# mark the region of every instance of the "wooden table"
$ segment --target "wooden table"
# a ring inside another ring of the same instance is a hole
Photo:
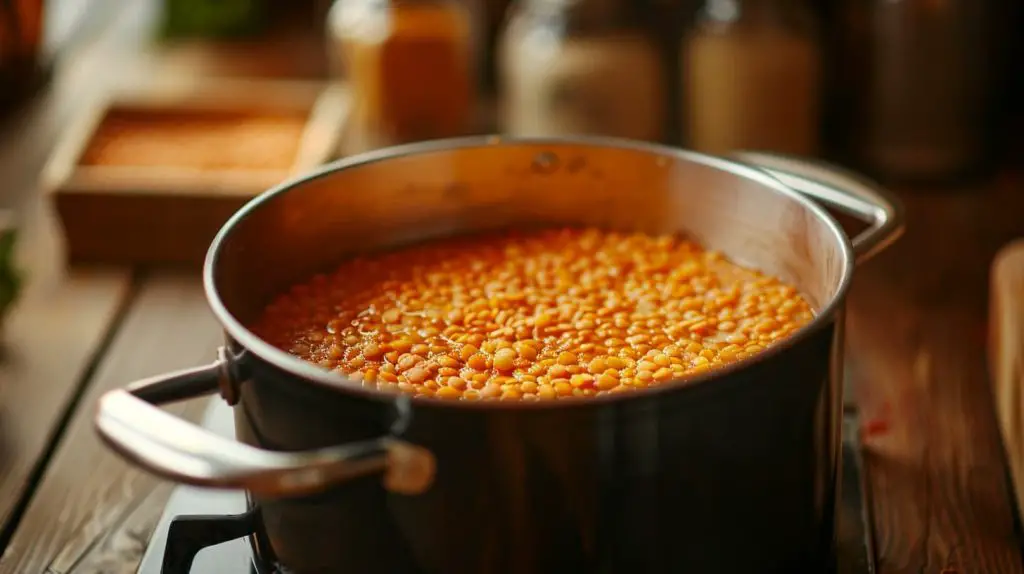
[[[8,322],[0,370],[0,574],[133,573],[171,486],[135,471],[101,446],[90,426],[96,400],[104,391],[146,376],[211,360],[221,335],[206,306],[197,274],[123,269],[62,269],[59,233],[43,199],[35,193],[35,178],[61,127],[81,104],[113,82],[102,63],[133,39],[131,19],[145,13],[124,16],[121,29],[61,70],[53,89],[25,113],[0,128],[0,177],[6,202],[17,204],[28,220],[22,260],[30,263],[32,283]],[[882,573],[1024,573],[984,363],[987,267],[997,247],[1024,231],[1024,174],[1010,174],[967,189],[944,191],[904,190],[909,215],[908,234],[893,249],[861,268],[850,303],[849,342],[856,395],[868,421],[864,434],[878,556]],[[180,415],[197,419],[204,405],[195,403],[173,406]]]
[[[873,497],[877,548],[884,572],[1022,572],[1021,543],[1015,530],[1012,494],[1008,490],[1004,455],[995,420],[986,365],[988,268],[998,247],[1024,234],[1024,173],[1010,173],[982,185],[956,190],[907,190],[901,193],[908,210],[907,233],[899,243],[860,270],[851,298],[848,337],[857,400],[867,421],[864,431],[868,475]]]

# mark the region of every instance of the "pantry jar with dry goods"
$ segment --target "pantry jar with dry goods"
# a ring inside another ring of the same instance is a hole
[[[16,2],[0,2],[0,114],[24,100],[46,78],[48,66],[42,53],[45,9],[43,0],[23,0]]]
[[[841,1],[837,35],[839,42],[838,58],[845,73],[838,77],[844,153],[849,163],[879,178],[907,183],[950,183],[986,172],[995,156],[994,124],[998,122],[1000,47],[1003,32],[998,23],[1001,3],[984,0],[953,0],[941,2],[914,0]]]
[[[499,53],[500,82],[502,95],[502,128],[507,133],[526,136],[556,136],[574,134],[604,135],[656,141],[663,139],[666,113],[665,82],[656,39],[644,29],[636,15],[636,4],[627,0],[525,0],[514,9],[500,42]]]
[[[817,154],[819,145],[821,53],[814,14],[802,0],[706,0],[694,25],[683,37],[680,48],[684,131],[688,146],[709,153],[724,153],[739,149],[756,149],[808,156]]]
[[[329,13],[328,29],[330,57],[335,70],[346,78],[355,98],[355,110],[352,121],[353,135],[363,147],[374,147],[461,135],[470,132],[476,119],[479,84],[476,47],[475,15],[468,3],[457,0],[337,0]]]

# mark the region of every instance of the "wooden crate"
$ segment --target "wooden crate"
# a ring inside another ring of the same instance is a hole
[[[166,83],[129,91],[119,91],[86,112],[68,130],[44,170],[42,182],[61,220],[66,238],[68,257],[73,262],[194,266],[202,262],[213,236],[231,215],[253,197],[291,177],[307,171],[335,157],[349,108],[347,93],[342,85],[311,82],[268,80],[207,80],[200,82]],[[282,169],[241,168],[197,168],[185,166],[133,165],[89,165],[85,158],[100,129],[117,114],[210,117],[248,114],[252,117],[298,115],[305,120],[293,160]]]

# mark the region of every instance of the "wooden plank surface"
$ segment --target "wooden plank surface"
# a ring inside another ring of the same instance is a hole
[[[223,337],[206,305],[198,276],[162,274],[143,280],[137,296],[89,385],[79,408],[70,423],[20,525],[0,562],[0,574],[66,574],[72,572],[130,572],[136,567],[168,492],[157,479],[137,471],[101,444],[92,427],[96,403],[102,393],[144,377],[211,361]],[[197,421],[209,399],[204,399],[167,407],[174,413]]]
[[[93,544],[77,563],[69,570],[67,574],[136,574],[146,548],[175,487],[172,483],[157,483],[107,530],[97,535]],[[190,419],[195,411],[189,410]],[[54,570],[54,572],[66,572],[63,570]],[[205,574],[197,571],[196,574]]]
[[[52,212],[36,191],[37,178],[60,130],[61,122],[74,112],[75,105],[103,86],[97,82],[97,59],[102,60],[103,51],[82,50],[82,66],[60,76],[56,81],[84,84],[83,89],[47,93],[16,116],[4,118],[0,130],[0,205],[13,210],[19,223],[19,242],[16,252],[17,263],[27,277],[23,297],[3,324],[3,348],[0,357],[0,553],[8,540],[58,433],[77,399],[83,377],[87,373],[129,293],[130,277],[125,270],[78,270],[68,274],[63,267],[63,244]]]
[[[993,264],[991,275],[989,326],[989,368],[992,378],[993,398],[1014,491],[1016,495],[1018,513],[1024,513],[1024,237],[1001,249]]]
[[[73,402],[80,382],[98,351],[128,292],[128,276],[121,272],[82,272],[73,274],[53,293],[24,300],[8,319],[0,368],[0,522],[5,528],[31,484],[31,478],[59,427],[60,421]]]
[[[1024,178],[1019,173],[970,189],[903,192],[908,212],[907,235],[890,250],[860,269],[851,295],[848,341],[855,368],[855,394],[863,411],[867,471],[872,492],[877,549],[883,574],[953,573],[957,574],[1023,573],[1020,542],[1013,527],[1013,500],[1006,483],[1006,468],[995,417],[986,369],[986,326],[989,265],[998,247],[1024,232]]]

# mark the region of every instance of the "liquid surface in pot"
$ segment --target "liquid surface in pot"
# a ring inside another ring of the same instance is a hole
[[[568,228],[512,232],[445,239],[348,260],[333,272],[295,286],[269,305],[254,330],[264,340],[305,360],[346,374],[359,385],[445,399],[545,400],[630,392],[716,369],[759,352],[793,333],[813,318],[812,308],[794,287],[775,278],[739,266],[683,237]]]

